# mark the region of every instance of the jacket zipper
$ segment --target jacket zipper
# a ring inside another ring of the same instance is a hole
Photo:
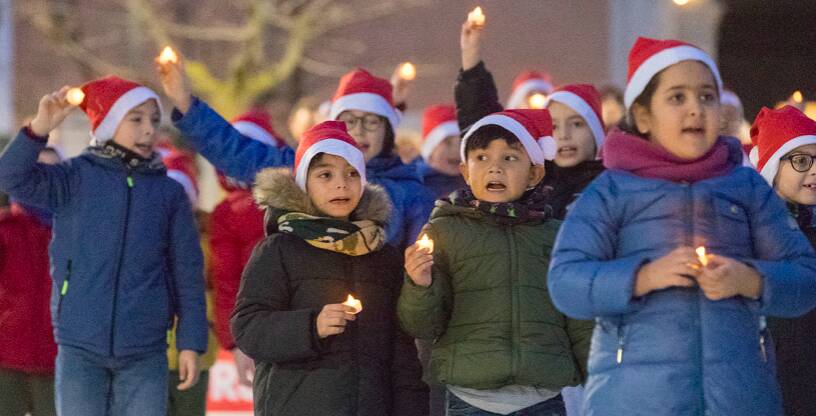
[[[123,262],[129,220],[129,216],[132,194],[132,189],[134,185],[132,174],[132,168],[127,164],[127,174],[126,181],[127,189],[124,222],[118,261],[116,273],[114,279],[114,289],[111,319],[110,334],[110,341],[109,354],[112,358],[114,355],[116,311],[120,276]]]
[[[618,346],[616,356],[616,362],[618,365],[622,364],[624,351],[625,337],[626,332],[622,322],[617,325],[617,330]]]
[[[518,254],[515,245],[515,234],[513,225],[508,225],[507,231],[510,256],[510,277],[512,281],[510,285],[512,308],[512,342],[511,346],[512,354],[512,376],[515,378],[518,374],[518,370],[520,343],[519,325],[520,315],[518,294],[519,278],[518,274],[517,257]]]
[[[72,260],[69,259],[67,263],[67,270],[66,277],[62,283],[60,290],[58,299],[57,312],[57,318],[59,318],[61,311],[63,300],[66,295],[68,291],[71,274],[72,266]]]
[[[687,200],[685,212],[686,218],[686,244],[690,246],[694,246],[694,199],[692,187],[690,183],[684,183],[686,190],[686,196]],[[704,365],[704,357],[702,347],[703,338],[702,330],[699,325],[695,325],[698,329],[698,346],[697,351],[701,369]],[[698,292],[695,298],[695,312],[694,316],[696,320],[701,322],[701,307],[700,298],[703,292]],[[699,399],[701,404],[701,409],[706,409],[705,396],[704,391],[700,391]]]
[[[765,316],[761,315],[759,318],[759,327],[760,331],[759,342],[760,349],[762,356],[763,362],[767,363],[768,359],[767,354],[766,340],[768,331],[767,328],[767,321]]]

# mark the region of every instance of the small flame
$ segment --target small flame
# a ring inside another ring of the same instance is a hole
[[[356,310],[352,313],[355,314],[359,313],[363,310],[362,305],[360,300],[355,298],[350,294],[349,294],[346,301],[342,304],[348,306],[349,306],[355,309]]]
[[[400,66],[399,73],[400,77],[406,80],[411,80],[415,79],[417,74],[415,65],[410,62],[405,62]]]
[[[688,4],[689,2],[689,0],[673,0],[676,5],[680,6],[684,6]]]
[[[166,46],[162,51],[159,57],[159,63],[163,64],[172,63],[178,63],[178,57],[174,50],[170,46]]]
[[[535,109],[542,109],[545,107],[547,96],[541,93],[534,93],[529,97],[528,101],[530,108]]]
[[[78,106],[84,101],[85,93],[79,88],[75,87],[68,90],[66,94],[66,99],[68,103],[74,106]]]
[[[419,249],[426,249],[428,254],[429,254],[433,253],[434,245],[434,241],[429,238],[427,234],[423,234],[420,240],[417,241],[417,246],[418,244]]]
[[[798,90],[794,92],[792,96],[793,101],[797,104],[801,104],[803,101],[803,95],[801,91]]]
[[[472,25],[479,26],[484,26],[486,18],[482,11],[481,7],[477,7],[468,14],[468,20]]]
[[[708,265],[708,260],[705,247],[701,246],[696,249],[696,252],[698,256],[700,264],[704,267]]]

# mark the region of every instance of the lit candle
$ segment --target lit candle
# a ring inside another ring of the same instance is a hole
[[[706,267],[708,263],[708,260],[705,247],[701,246],[696,249],[696,251],[700,264],[704,267]]]
[[[84,101],[85,93],[79,88],[75,87],[68,90],[66,94],[66,99],[68,103],[74,106],[78,106]]]
[[[429,238],[427,234],[423,234],[421,238],[421,239],[416,242],[420,250],[425,249],[427,250],[427,254],[429,254],[433,253],[434,245],[434,241]]]
[[[545,106],[547,98],[545,94],[539,93],[533,93],[528,99],[529,107],[535,109],[543,109]]]
[[[355,311],[350,313],[356,314],[360,313],[363,309],[362,305],[360,300],[355,298],[350,294],[349,294],[346,301],[342,304],[348,306],[349,306],[355,309]]]
[[[801,104],[803,101],[803,95],[801,91],[798,90],[793,93],[792,98],[795,104]]]
[[[476,26],[483,26],[485,23],[485,16],[482,11],[481,7],[477,7],[468,14],[468,21],[471,25]]]
[[[170,46],[166,46],[162,51],[158,59],[160,64],[174,63],[178,63],[178,57],[174,50]]]
[[[416,78],[416,67],[410,62],[406,62],[401,65],[399,70],[399,74],[402,79],[410,81]]]

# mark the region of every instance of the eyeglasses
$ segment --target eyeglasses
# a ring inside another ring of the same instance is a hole
[[[348,131],[352,131],[359,123],[362,123],[362,128],[366,131],[373,132],[378,130],[383,125],[384,121],[382,117],[372,114],[367,114],[361,117],[356,117],[349,113],[343,113],[336,119],[345,123]]]
[[[814,163],[815,156],[807,154],[803,154],[794,154],[783,157],[781,160],[786,160],[790,161],[792,168],[798,172],[807,172],[810,170]]]

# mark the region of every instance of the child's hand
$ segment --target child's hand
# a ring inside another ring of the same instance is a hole
[[[405,255],[405,269],[411,279],[416,285],[426,287],[430,286],[432,282],[432,275],[431,271],[433,264],[433,256],[427,252],[427,249],[420,249],[417,243],[406,248]]]
[[[407,100],[413,86],[416,78],[410,80],[403,78],[400,74],[402,64],[398,64],[391,77],[392,91],[392,98],[395,105],[404,104]]]
[[[334,335],[340,334],[344,332],[348,321],[352,321],[356,320],[355,310],[353,307],[341,304],[326,304],[316,318],[316,323],[318,336],[322,339]]]
[[[695,285],[694,279],[700,274],[698,257],[693,248],[684,246],[678,248],[658,259],[644,265],[638,270],[633,294],[637,297],[643,296],[651,292],[672,287],[691,287]]]
[[[238,381],[240,385],[251,386],[255,375],[255,364],[253,360],[246,355],[238,348],[234,348],[232,351],[238,376]]]
[[[708,266],[704,267],[697,281],[706,298],[716,301],[736,296],[742,296],[747,298],[756,299],[760,297],[762,292],[762,278],[756,270],[737,260],[710,253]]]
[[[197,352],[190,350],[183,350],[179,352],[178,363],[179,378],[182,383],[177,386],[177,390],[187,390],[194,386],[197,382],[200,374],[199,355]]]
[[[156,70],[165,93],[171,100],[177,109],[182,113],[186,113],[191,104],[191,92],[188,86],[184,70],[183,58],[177,53],[178,58],[177,62],[169,62],[163,63],[156,59]]]
[[[460,37],[460,43],[462,63],[462,70],[468,70],[476,66],[481,60],[480,52],[481,42],[481,37],[484,26],[474,24],[467,19],[462,26]]]
[[[36,135],[41,137],[45,137],[55,128],[60,125],[70,112],[73,110],[74,106],[69,103],[66,98],[66,94],[70,87],[64,86],[59,90],[47,95],[43,96],[39,102],[37,114],[30,124],[32,132]]]

